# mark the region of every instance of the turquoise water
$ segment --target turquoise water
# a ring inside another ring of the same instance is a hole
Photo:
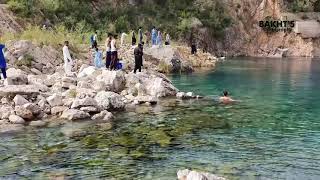
[[[320,179],[320,99],[318,95],[320,88],[320,61],[301,59],[294,60],[258,59],[248,59],[242,58],[218,63],[216,70],[207,72],[201,72],[188,75],[176,75],[170,76],[175,85],[184,91],[192,91],[209,97],[203,100],[179,101],[172,99],[165,99],[159,105],[152,107],[148,106],[128,109],[127,113],[116,113],[117,119],[112,123],[98,123],[89,121],[69,123],[50,121],[49,127],[41,129],[27,128],[24,132],[0,135],[0,179],[51,179],[61,177],[68,179],[160,179],[166,180],[175,179],[177,169],[191,168],[209,172],[233,179],[245,179],[272,180],[276,179],[297,180],[315,180]],[[225,89],[230,91],[232,97],[242,102],[229,105],[222,105],[212,101]]]

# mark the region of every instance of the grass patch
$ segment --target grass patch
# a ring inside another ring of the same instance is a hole
[[[14,65],[18,67],[25,66],[30,67],[32,66],[32,62],[34,59],[35,58],[31,55],[29,54],[25,54],[27,55],[24,55],[22,59],[17,61],[15,61]]]
[[[157,69],[158,69],[159,72],[164,73],[170,73],[171,72],[171,68],[170,65],[169,65],[163,61],[160,61],[160,62]]]

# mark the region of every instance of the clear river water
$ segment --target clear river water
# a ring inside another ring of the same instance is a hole
[[[64,123],[57,121],[53,121],[45,128],[27,128],[22,132],[0,134],[0,179],[57,179],[61,178],[70,179],[118,179],[175,180],[177,170],[188,168],[213,173],[231,179],[256,180],[320,180],[320,60],[300,59],[261,59],[239,58],[218,63],[216,69],[211,71],[198,72],[188,75],[171,75],[172,82],[182,91],[191,91],[207,97],[205,99],[180,101],[173,99],[163,99],[160,104],[152,107],[146,106],[130,109],[123,113],[116,113],[116,120],[111,123],[96,123],[88,121]],[[233,104],[225,105],[217,103],[214,99],[221,94],[223,90],[228,90],[233,98],[241,101]]]

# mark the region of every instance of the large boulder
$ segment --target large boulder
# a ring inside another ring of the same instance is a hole
[[[9,86],[0,87],[0,96],[14,96],[18,94],[20,95],[24,95],[31,96],[40,94],[40,91],[38,86],[34,85],[7,85]]]
[[[10,115],[9,118],[9,122],[13,123],[14,124],[24,124],[25,122],[26,121],[22,118],[16,115]]]
[[[101,113],[95,115],[91,118],[92,120],[103,121],[109,121],[113,119],[113,114],[111,112],[105,111],[104,111],[100,112]]]
[[[26,73],[19,69],[11,68],[10,67],[7,71],[7,79],[8,85],[26,85],[28,82],[28,78],[26,74]]]
[[[26,109],[31,111],[34,116],[35,116],[39,115],[42,111],[40,107],[37,105],[33,103],[27,103],[23,105],[24,109],[25,107]]]
[[[77,120],[86,119],[90,117],[90,114],[83,111],[78,110],[74,109],[67,109],[69,110],[65,110],[62,114],[60,118],[64,119],[73,120]]]
[[[15,106],[19,106],[29,103],[29,101],[27,100],[22,96],[18,94],[18,95],[15,96],[13,100],[15,105]]]
[[[130,90],[133,86],[136,90],[138,94],[140,90],[140,94],[153,96],[156,97],[175,96],[178,91],[178,89],[173,86],[170,80],[163,75],[163,74],[151,71],[147,71],[149,72],[144,72],[136,74],[132,73],[129,73],[126,77],[126,85],[129,89]]]
[[[50,106],[52,107],[57,106],[61,106],[63,105],[62,96],[61,96],[57,94],[53,94],[53,95],[49,97],[46,99]]]
[[[16,106],[15,109],[16,115],[17,115],[23,118],[24,119],[28,120],[32,120],[34,117],[33,113],[31,113],[33,112],[23,106]]]
[[[120,110],[124,108],[125,106],[125,105],[122,99],[122,98],[123,97],[118,94],[113,92],[109,92],[101,91],[96,95],[95,99],[100,107],[103,109],[108,110]]]
[[[3,105],[1,106],[0,107],[0,119],[8,119],[10,115],[14,115],[15,114],[14,110],[11,106]]]
[[[66,110],[69,109],[68,107],[64,106],[55,106],[57,107],[52,107],[51,109],[51,113],[52,115],[56,115],[60,114]]]
[[[71,107],[72,109],[76,109],[78,108],[90,106],[97,107],[98,105],[98,104],[95,99],[89,97],[85,97],[87,98],[81,99],[78,98],[74,100],[72,105]]]
[[[226,180],[225,178],[217,176],[212,174],[206,173],[201,172],[191,171],[187,169],[185,170],[179,170],[177,173],[178,180]]]
[[[107,84],[105,85],[110,87],[110,91],[117,92],[117,93],[122,91],[123,90],[124,90],[126,83],[125,73],[122,71],[115,71],[103,70],[101,75],[100,75],[95,79],[98,81],[105,82],[103,83]]]
[[[80,69],[80,71],[77,76],[79,78],[83,78],[89,76],[96,75],[100,73],[96,68],[92,66],[86,67],[85,66],[87,65],[83,65]]]

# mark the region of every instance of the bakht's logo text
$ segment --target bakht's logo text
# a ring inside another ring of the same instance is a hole
[[[287,32],[291,32],[292,30],[295,26],[295,21],[288,21],[270,20],[266,20],[264,21],[259,21],[259,26],[265,30],[265,31],[270,32],[281,32],[279,31]]]

